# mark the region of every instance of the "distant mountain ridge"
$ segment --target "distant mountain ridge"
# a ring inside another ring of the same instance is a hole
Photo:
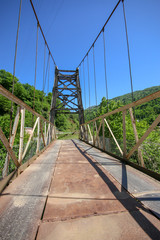
[[[135,101],[139,99],[144,98],[144,97],[160,90],[160,86],[152,86],[154,87],[147,88],[143,90],[140,90],[133,92],[134,100]],[[124,105],[129,103],[133,101],[132,100],[131,93],[127,93],[129,94],[126,94],[110,99],[116,101],[121,101]]]
[[[147,102],[146,103],[136,107],[136,118],[139,119],[144,120],[150,125],[156,118],[160,112],[160,98],[155,99],[155,100]],[[99,105],[97,106],[93,106],[89,108],[85,109],[85,117],[86,121],[88,121],[106,113],[107,113],[107,103],[106,98],[103,97]],[[111,99],[109,101],[109,110],[110,112],[121,106],[127,105],[128,104],[132,102],[131,92]],[[143,90],[136,91],[133,93],[134,97],[134,101],[145,97],[160,90],[160,86],[152,86],[154,87],[147,88]]]

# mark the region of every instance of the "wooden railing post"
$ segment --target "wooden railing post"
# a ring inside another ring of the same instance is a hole
[[[36,153],[38,153],[40,149],[40,118],[38,118],[38,122],[37,131],[37,146]]]
[[[93,138],[90,128],[89,124],[87,124],[88,129],[91,140],[91,141],[93,145]]]
[[[82,130],[83,136],[82,138],[84,142],[85,140],[85,126],[83,124],[82,128],[83,132]]]
[[[127,151],[126,146],[126,123],[125,118],[126,114],[126,110],[125,109],[122,113],[123,117],[123,157],[126,158]]]
[[[52,124],[52,142],[53,140],[54,138],[55,140],[54,133],[54,126]]]
[[[56,127],[54,125],[54,139],[56,139]]]
[[[85,125],[82,126],[83,132],[83,139],[85,142]]]
[[[19,151],[19,157],[18,160],[20,164],[22,161],[23,147],[24,132],[25,117],[25,108],[21,108],[21,123],[20,132],[20,136]]]
[[[89,134],[87,124],[86,125],[87,137],[87,142],[89,142]]]
[[[50,132],[51,134],[50,130],[51,126],[50,127],[50,122],[48,128],[49,126],[48,137],[49,135],[48,139],[49,137],[49,144],[51,140],[50,138],[51,136]]]
[[[139,140],[137,131],[135,121],[133,114],[132,108],[129,108],[129,111],[131,119],[133,129],[135,137],[136,144],[138,141]],[[142,167],[146,166],[144,164],[144,162],[142,154],[140,147],[138,147],[138,159],[139,163]]]
[[[13,144],[14,144],[15,137],[17,130],[19,120],[20,114],[20,107],[17,107],[17,111],[13,126],[12,133],[9,143],[10,143],[11,150],[13,148]],[[6,177],[8,173],[8,169],[10,158],[10,157],[7,151],[7,157],[6,155],[5,163],[4,165],[2,175],[4,179],[5,175]]]
[[[100,145],[99,134],[103,121],[103,119],[101,119],[99,127],[97,131],[97,135],[95,140],[99,139],[98,140],[98,145],[100,149]]]
[[[52,125],[50,123],[50,143],[52,140],[52,136],[53,138],[52,131]]]
[[[95,138],[94,131],[95,125],[95,121],[93,121],[93,146],[95,146]]]
[[[86,141],[86,130],[85,125],[83,125],[84,133],[84,141]]]
[[[96,134],[95,145],[98,145],[97,134],[97,130],[98,132],[97,127],[96,121],[95,120],[95,124]]]
[[[46,145],[45,142],[45,137],[43,133],[43,129],[42,122],[40,119],[40,130],[43,142],[45,148]]]
[[[86,123],[85,126],[85,141],[88,142],[88,131]]]
[[[103,139],[103,149],[105,152],[105,132],[104,121],[104,117],[103,119],[102,125]]]
[[[47,132],[45,142],[47,146],[48,144],[48,140],[49,132],[50,124],[48,124]]]
[[[52,141],[54,138],[54,131],[53,124],[51,128],[52,128]]]
[[[46,140],[46,120],[44,123],[44,137]]]

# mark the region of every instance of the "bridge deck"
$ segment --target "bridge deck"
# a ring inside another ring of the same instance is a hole
[[[96,149],[81,141],[77,140],[75,141],[78,147],[83,148],[83,150],[93,158],[101,165],[130,193],[140,201],[147,207],[152,210],[153,213],[159,218],[160,218],[160,183],[154,179],[130,166],[123,163],[119,160],[106,154],[101,151]]]
[[[79,239],[95,239],[160,239],[160,233],[159,235],[160,225],[159,220],[155,217],[123,188],[123,186],[129,190],[136,190],[140,194],[134,184],[130,184],[130,179],[136,178],[138,183],[138,177],[141,179],[139,185],[148,179],[144,187],[143,192],[145,192],[147,187],[153,185],[152,190],[158,194],[159,183],[146,176],[141,177],[137,170],[124,166],[117,160],[79,141],[69,141],[58,141],[51,145],[28,169],[9,185],[3,193],[0,202],[0,215],[1,213],[0,236],[1,239],[35,239],[42,240]],[[115,178],[116,171],[118,179],[120,179],[120,184]],[[123,175],[119,172],[123,169]],[[121,168],[118,168],[121,164]],[[121,182],[122,177],[122,186]]]

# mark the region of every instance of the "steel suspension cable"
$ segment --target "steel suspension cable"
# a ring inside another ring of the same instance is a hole
[[[45,66],[46,52],[46,44],[45,42],[44,51],[44,61],[43,74],[43,91],[44,93],[44,89],[45,75]]]
[[[43,99],[45,84],[45,66],[46,52],[46,44],[45,42],[44,49],[44,60],[43,73],[43,83],[42,96],[41,110],[41,114],[43,110]]]
[[[94,75],[95,89],[95,93],[96,103],[96,107],[97,105],[97,93],[96,80],[96,76],[95,63],[95,57],[94,48],[94,44],[93,46],[93,61],[94,71]]]
[[[37,67],[37,63],[38,49],[38,37],[39,25],[37,22],[37,30],[36,45],[36,49],[35,64],[35,71],[34,86],[34,90],[33,105],[33,110],[35,110],[35,96],[36,82]]]
[[[105,41],[104,28],[103,30],[103,39],[104,53],[104,65],[105,77],[106,91],[107,105],[107,111],[109,111],[108,100],[108,93],[107,78],[106,63],[106,52]]]
[[[19,31],[20,23],[21,9],[22,4],[22,0],[20,0],[19,14],[18,21],[17,33],[16,37],[15,52],[14,62],[13,73],[13,79],[12,90],[12,94],[14,94],[14,85],[15,73],[16,61],[17,53],[18,39]]]
[[[84,87],[84,94],[85,106],[85,110],[86,108],[86,99],[85,86],[85,75],[84,64],[84,60],[83,62],[83,73]]]
[[[114,13],[117,8],[119,4],[122,0],[119,0],[114,8],[106,21],[99,33],[94,41],[86,54],[79,64],[78,67],[79,67],[86,57],[87,55],[90,51],[96,42],[99,37],[103,31],[103,30],[108,23],[110,19]]]
[[[47,73],[49,65],[50,55],[48,52],[48,56],[47,63],[45,76],[44,89],[45,89],[47,77]]]
[[[82,63],[80,66],[80,86],[82,92]]]
[[[123,9],[123,13],[125,26],[126,38],[127,46],[128,56],[129,68],[130,76],[131,88],[132,102],[134,101],[133,88],[132,74],[131,67],[130,55],[129,44],[128,35],[127,26],[126,17],[125,13],[124,0],[122,0]]]
[[[18,19],[17,33],[16,36],[15,51],[14,59],[13,72],[12,88],[12,94],[14,94],[14,88],[15,80],[15,76],[16,60],[17,54],[18,38],[19,34],[20,22],[21,10],[22,4],[22,0],[20,0],[19,12]],[[12,127],[12,123],[13,107],[13,102],[11,102],[10,118],[10,136],[11,138]]]
[[[89,68],[89,63],[88,54],[87,56],[87,60],[88,74],[88,84],[89,98],[89,109],[90,107],[90,81]]]
[[[30,0],[31,5],[35,16],[37,21],[37,25],[38,24],[42,35],[48,49],[48,51],[49,51],[54,64],[56,67],[56,63],[53,57],[53,55],[52,55],[49,47],[44,34],[41,26],[36,12],[33,4],[32,0]]]
[[[49,92],[49,84],[50,70],[50,51],[49,53],[49,61],[48,74],[48,82],[47,91],[47,95]]]
[[[48,74],[48,83],[47,90],[47,94],[49,94],[49,84],[50,70],[50,51],[49,53],[49,61]],[[50,109],[48,112],[48,116],[50,117]]]

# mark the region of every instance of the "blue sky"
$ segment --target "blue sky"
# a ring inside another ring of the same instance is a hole
[[[83,0],[79,1],[75,0],[33,0],[34,5],[49,46],[59,69],[76,69],[82,59],[90,47],[118,0]],[[125,6],[130,49],[133,83],[133,90],[139,90],[153,86],[160,85],[160,29],[159,25],[160,21],[160,0],[125,0]],[[105,29],[108,92],[109,98],[115,97],[127,93],[131,91],[129,74],[127,50],[123,15],[122,6],[121,2]],[[22,83],[34,84],[35,53],[36,39],[36,21],[29,0],[22,0],[22,9],[19,36],[16,69],[16,75]],[[19,0],[0,0],[1,7],[0,22],[0,30],[1,34],[0,41],[0,68],[13,73],[13,67],[15,44],[19,6]],[[105,94],[104,64],[103,59],[103,39],[101,35],[95,45],[96,71],[98,104]],[[42,90],[43,82],[44,41],[39,31],[38,54],[37,83],[36,88]],[[89,56],[90,81],[91,89],[91,105],[95,105],[93,65],[93,54],[91,49]],[[51,91],[54,79],[54,65],[51,60],[49,90]],[[85,60],[84,64],[85,68],[86,89],[88,89],[87,61]],[[82,74],[80,77],[83,94],[84,92],[84,86]],[[88,93],[86,93],[86,108],[89,104]],[[45,91],[48,90],[46,85]]]

